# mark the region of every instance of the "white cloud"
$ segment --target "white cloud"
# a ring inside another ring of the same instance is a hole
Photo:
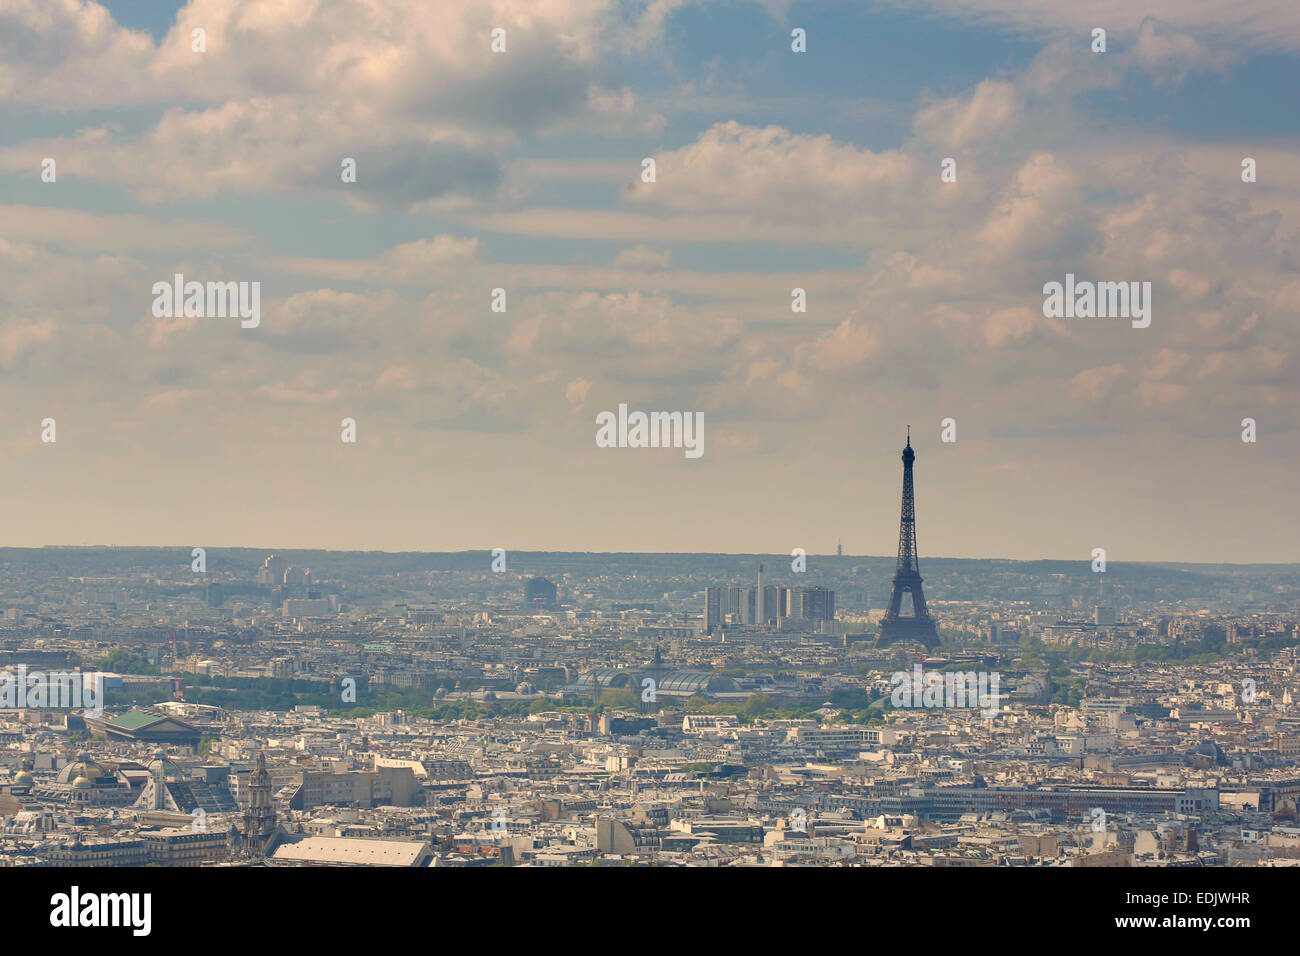
[[[615,267],[637,269],[668,269],[671,265],[672,257],[671,250],[657,250],[645,244],[640,244],[619,251],[612,263]]]
[[[1127,0],[1089,0],[1085,2],[1060,2],[1056,0],[920,0],[920,6],[973,22],[990,23],[1022,30],[1036,37],[1073,34],[1086,49],[1092,28],[1103,25],[1111,36],[1134,35],[1148,18],[1179,24],[1179,28],[1222,41],[1247,44],[1262,49],[1300,50],[1300,5],[1272,0],[1241,0],[1227,5],[1219,0],[1151,0],[1137,5]],[[880,0],[915,12],[918,0]]]
[[[431,6],[422,0],[340,0],[323,7],[317,0],[193,0],[179,11],[174,28],[156,46],[149,35],[120,28],[100,5],[72,0],[0,0],[0,97],[67,108],[150,103],[171,104],[153,128],[132,136],[105,125],[68,139],[25,144],[27,154],[55,156],[70,175],[128,185],[146,202],[302,187],[330,192],[360,208],[408,207],[459,194],[488,195],[498,188],[522,132],[586,120],[587,129],[658,131],[664,119],[640,108],[633,90],[606,84],[598,55],[610,45],[600,38],[630,30],[604,0],[554,0],[543,5],[507,0],[487,5],[461,0]],[[345,156],[358,159],[358,180],[343,189],[339,163]],[[490,30],[507,29],[507,54],[490,52]],[[205,30],[207,52],[193,52],[190,33]]]
[[[920,111],[915,118],[915,126],[918,133],[928,141],[947,148],[959,148],[1001,137],[1019,123],[1021,106],[1016,88],[1012,83],[986,79],[978,84],[970,93],[938,102]]]

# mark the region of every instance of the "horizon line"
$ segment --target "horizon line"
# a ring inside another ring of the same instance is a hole
[[[47,544],[38,546],[0,545],[0,551],[91,550],[117,551],[140,550],[170,550],[191,551],[196,547],[202,547],[207,551],[254,551],[271,553],[309,552],[377,554],[398,556],[409,555],[451,555],[482,554],[490,556],[495,548],[475,548],[451,550],[398,550],[322,547],[271,547],[252,545],[168,545]],[[786,552],[671,551],[541,550],[524,548],[505,548],[507,553],[546,555],[593,555],[666,556],[687,555],[733,557],[774,558],[790,557]],[[1114,560],[1107,558],[1107,565],[1175,565],[1217,567],[1300,567],[1300,562],[1216,562],[1151,559]],[[1011,558],[995,556],[963,557],[932,555],[922,561],[1002,561],[1021,564],[1050,562],[1055,563],[1090,562],[1092,557],[1068,558],[1041,557],[1035,558]],[[897,555],[847,554],[806,552],[807,556],[822,558],[896,560]]]

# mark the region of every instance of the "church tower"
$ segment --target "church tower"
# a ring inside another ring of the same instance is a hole
[[[267,770],[264,752],[259,751],[256,767],[250,777],[248,805],[243,814],[243,849],[246,856],[260,858],[267,852],[269,842],[277,830],[276,812],[272,803],[271,780]]]

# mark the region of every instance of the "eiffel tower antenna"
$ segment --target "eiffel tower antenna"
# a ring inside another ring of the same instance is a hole
[[[904,468],[898,556],[889,605],[873,646],[880,647],[897,641],[914,640],[920,642],[931,651],[940,644],[934,621],[928,613],[923,592],[916,545],[913,473],[914,452],[910,444],[910,426],[907,427],[907,442],[902,455]],[[911,594],[913,609],[911,617],[899,614],[904,593]]]

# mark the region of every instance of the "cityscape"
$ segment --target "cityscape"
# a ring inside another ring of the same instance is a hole
[[[1293,866],[1300,862],[1300,570],[1293,566],[1109,565],[1095,555],[1073,562],[928,560],[922,584],[910,433],[904,449],[899,549],[891,579],[886,558],[795,552],[791,556],[507,553],[410,554],[78,548],[0,551],[0,658],[11,693],[0,726],[0,864],[10,867],[265,866],[623,866],[1084,867]]]
[[[1182,930],[1225,943],[1242,929],[1291,929],[1288,893],[1273,870],[1300,866],[1300,385],[1300,113],[1300,4],[1258,0],[216,0],[0,0],[0,872],[24,942],[100,947],[114,937],[178,948],[234,934],[241,944],[375,948],[385,930],[455,922],[490,938],[536,914],[564,933],[610,915],[639,939],[649,903],[678,930],[771,946],[770,923],[808,924],[840,898],[847,945],[914,947],[936,937]],[[925,919],[962,901],[966,924]],[[739,909],[719,891],[780,904]]]

